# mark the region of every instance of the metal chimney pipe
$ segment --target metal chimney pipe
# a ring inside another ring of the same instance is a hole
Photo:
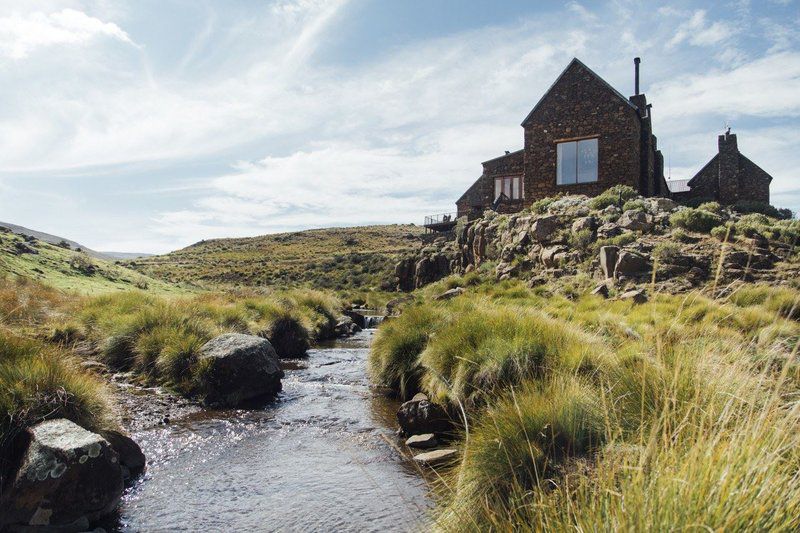
[[[635,70],[635,95],[639,95],[640,94],[639,73],[639,68],[641,60],[638,56],[634,58]]]

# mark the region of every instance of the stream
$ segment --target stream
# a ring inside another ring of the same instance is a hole
[[[172,421],[167,425],[136,431],[132,435],[148,456],[148,469],[138,483],[126,492],[116,521],[111,528],[120,531],[424,531],[427,513],[431,505],[426,483],[410,462],[394,434],[396,403],[371,386],[366,371],[366,360],[373,331],[367,329],[353,337],[310,351],[308,358],[281,362],[286,374],[282,391],[275,400],[250,410],[203,410]]]

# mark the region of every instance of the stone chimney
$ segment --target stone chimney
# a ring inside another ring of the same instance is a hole
[[[718,181],[719,191],[719,199],[721,203],[730,205],[734,204],[738,201],[740,189],[738,179],[739,153],[736,134],[730,134],[730,127],[724,135],[719,135],[718,139],[719,155],[718,153],[719,175]]]

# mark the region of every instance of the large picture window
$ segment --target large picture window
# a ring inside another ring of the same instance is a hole
[[[598,139],[594,138],[575,141],[558,143],[557,148],[557,185],[597,182],[598,178]]]
[[[521,176],[514,176],[510,177],[501,177],[495,178],[495,192],[494,197],[495,201],[503,194],[510,199],[515,200],[523,198],[522,183]]]

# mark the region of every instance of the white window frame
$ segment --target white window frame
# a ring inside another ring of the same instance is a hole
[[[522,176],[517,175],[515,176],[500,176],[494,178],[494,202],[498,199],[501,193],[505,193],[511,200],[519,200],[524,199],[524,185]]]

